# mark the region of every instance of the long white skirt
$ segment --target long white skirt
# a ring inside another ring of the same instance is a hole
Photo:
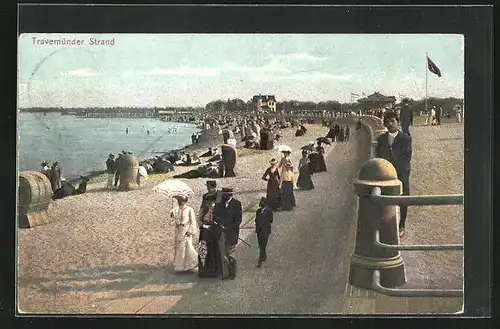
[[[193,241],[194,235],[187,237],[185,235],[185,231],[183,227],[176,229],[175,247],[174,254],[174,271],[179,272],[184,271],[188,271],[196,268],[198,264],[198,255],[194,247]]]

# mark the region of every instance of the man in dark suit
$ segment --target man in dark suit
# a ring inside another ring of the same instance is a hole
[[[399,120],[397,113],[390,111],[385,113],[384,118],[384,125],[389,131],[379,136],[377,142],[376,157],[386,159],[395,167],[398,178],[402,183],[403,195],[409,195],[410,190],[409,179],[411,167],[412,145],[411,136],[398,130]],[[400,237],[404,234],[406,217],[407,215],[407,206],[400,206],[400,212],[399,233]]]
[[[222,229],[222,237],[225,242],[221,246],[222,259],[222,279],[234,279],[236,275],[236,270],[235,249],[238,241],[240,226],[242,219],[242,207],[241,202],[233,198],[233,192],[232,188],[223,188],[220,192],[220,199],[216,204],[214,208],[214,220],[218,226]]]
[[[407,134],[410,135],[409,126],[414,124],[413,123],[413,111],[410,107],[408,103],[408,98],[407,100],[406,98],[402,100],[402,106],[400,114],[400,117],[402,132]]]
[[[267,205],[267,200],[263,197],[259,203],[259,207],[256,213],[255,223],[256,227],[256,232],[258,240],[259,248],[259,258],[257,266],[260,269],[262,262],[267,260],[267,256],[266,249],[269,236],[271,232],[271,225],[273,221],[273,213],[271,209]]]

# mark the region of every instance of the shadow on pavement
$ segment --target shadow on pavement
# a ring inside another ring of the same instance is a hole
[[[94,292],[125,291],[133,289],[138,289],[146,285],[172,285],[179,284],[194,283],[198,281],[197,272],[174,273],[172,268],[155,266],[143,264],[132,264],[128,265],[119,265],[77,269],[59,273],[55,278],[19,278],[19,288],[28,287],[47,293],[86,292]],[[132,294],[140,295],[139,291]],[[152,291],[152,296],[157,296]],[[157,294],[161,294],[160,290]]]

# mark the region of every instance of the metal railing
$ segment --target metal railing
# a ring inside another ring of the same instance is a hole
[[[397,297],[463,297],[463,290],[459,289],[411,289],[389,288],[385,287],[380,284],[380,270],[374,270],[373,274],[372,287],[374,291],[387,295]]]
[[[427,205],[462,205],[464,202],[464,197],[462,194],[448,195],[429,195],[407,196],[390,196],[382,195],[380,187],[376,187],[372,189],[371,195],[373,200],[383,205],[421,205],[419,206]]]
[[[371,192],[371,200],[381,205],[417,205],[421,206],[428,205],[462,205],[464,202],[464,195],[430,195],[408,196],[394,196],[382,195],[380,187],[374,187]],[[388,288],[381,285],[380,280],[380,270],[374,270],[373,274],[372,287],[374,291],[391,296],[404,297],[463,297],[463,289],[412,289]],[[380,234],[379,230],[375,230],[374,243],[377,247],[388,250],[399,251],[457,251],[464,251],[464,244],[458,244],[424,245],[391,245],[380,242]]]

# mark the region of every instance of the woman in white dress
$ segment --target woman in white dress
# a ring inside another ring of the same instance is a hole
[[[170,217],[172,222],[175,226],[174,266],[174,271],[179,272],[186,272],[197,268],[198,262],[198,255],[194,247],[194,243],[193,242],[196,236],[197,230],[197,226],[194,209],[186,205],[188,200],[186,197],[176,197],[179,205],[170,211]]]

